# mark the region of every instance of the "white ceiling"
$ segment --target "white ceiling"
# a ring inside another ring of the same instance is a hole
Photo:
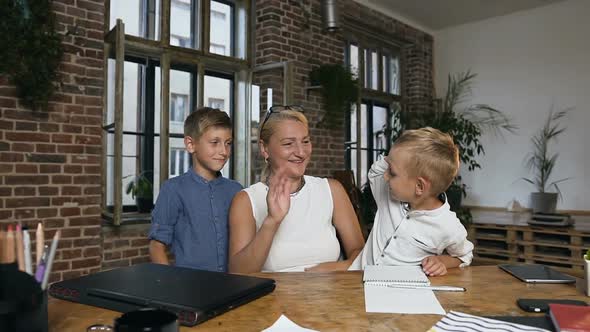
[[[356,0],[359,2],[397,18],[403,17],[407,19],[406,23],[410,24],[414,23],[429,30],[433,31],[467,23],[507,14],[518,11],[526,10],[565,0]]]

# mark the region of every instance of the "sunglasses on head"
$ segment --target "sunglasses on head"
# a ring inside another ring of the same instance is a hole
[[[278,113],[289,110],[304,113],[304,108],[298,105],[276,105],[269,108],[262,122],[261,123],[259,131],[262,131],[264,125],[267,121],[269,119],[270,115],[274,113]]]

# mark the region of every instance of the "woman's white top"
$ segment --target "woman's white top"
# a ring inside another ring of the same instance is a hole
[[[291,195],[291,203],[289,211],[281,223],[275,235],[267,258],[262,268],[262,272],[285,272],[302,271],[306,268],[325,262],[333,262],[338,260],[340,256],[340,245],[336,235],[336,230],[332,223],[333,209],[333,200],[329,184],[327,179],[309,176],[305,176],[305,184],[299,192]],[[266,199],[268,188],[266,184],[259,182],[243,190],[249,195],[257,232],[268,214]]]

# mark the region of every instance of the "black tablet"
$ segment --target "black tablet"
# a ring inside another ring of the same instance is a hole
[[[575,278],[557,271],[547,266],[538,264],[520,264],[516,265],[506,264],[502,264],[498,267],[509,273],[515,277],[527,283],[575,283]]]

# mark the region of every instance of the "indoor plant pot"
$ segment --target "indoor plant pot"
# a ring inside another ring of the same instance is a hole
[[[557,204],[558,193],[543,192],[534,192],[530,194],[531,206],[533,213],[545,213],[550,214],[555,213]]]

